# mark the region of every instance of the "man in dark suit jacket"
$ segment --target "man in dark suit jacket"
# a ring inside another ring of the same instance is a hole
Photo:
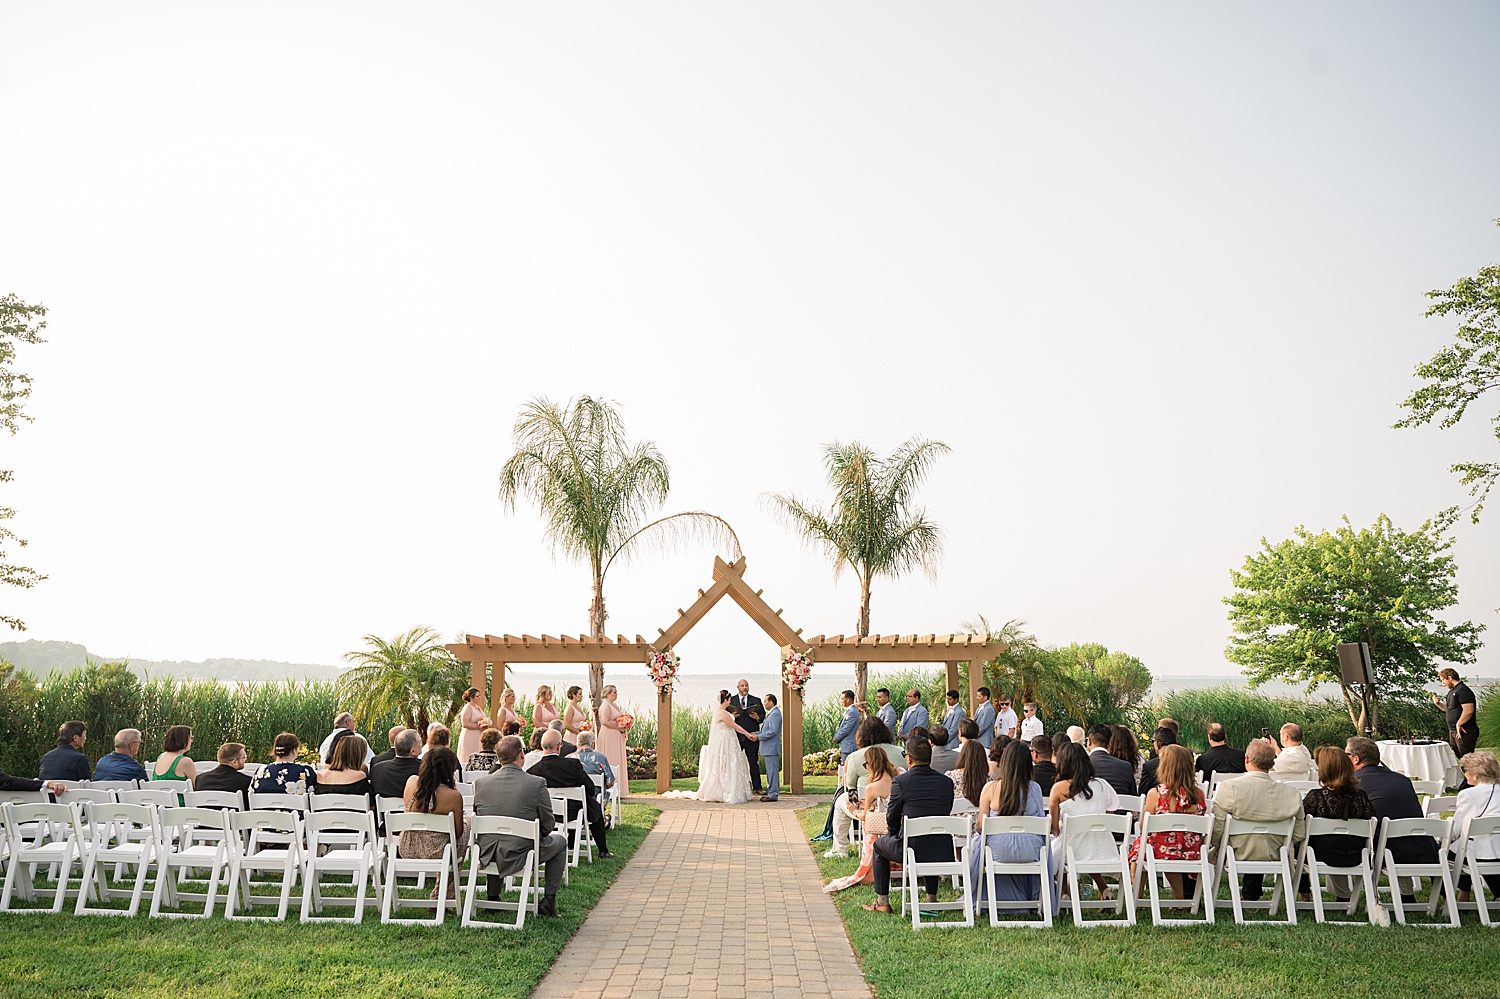
[[[1374,741],[1363,737],[1353,737],[1346,741],[1346,751],[1351,758],[1360,787],[1369,796],[1376,819],[1423,818],[1424,811],[1410,779],[1381,765],[1378,745]],[[1429,836],[1408,836],[1389,839],[1386,845],[1397,864],[1434,864],[1438,862],[1437,843]],[[1402,900],[1409,903],[1415,901],[1414,893],[1402,892]]]
[[[1197,771],[1203,775],[1205,782],[1214,773],[1246,773],[1244,750],[1232,747],[1227,744],[1227,737],[1223,724],[1213,723],[1207,727],[1207,738],[1210,748],[1198,756],[1195,766]]]
[[[388,733],[388,743],[390,747],[384,752],[374,755],[368,767],[373,768],[376,764],[393,759],[397,756],[395,745],[397,737],[405,730],[405,726],[397,725],[391,728]]]
[[[1097,776],[1111,785],[1118,794],[1133,796],[1138,794],[1134,771],[1131,765],[1111,755],[1107,747],[1113,732],[1108,725],[1096,724],[1088,729],[1086,735],[1088,754]]]
[[[372,764],[369,772],[372,794],[377,797],[388,797],[403,798],[408,778],[417,774],[420,769],[421,762],[417,754],[421,751],[422,740],[419,732],[413,729],[405,729],[396,736],[393,746],[396,755],[388,760]]]
[[[729,699],[738,713],[735,721],[748,733],[755,733],[759,731],[760,725],[765,716],[765,709],[761,698],[750,693],[748,681],[742,678],[737,684],[737,692]],[[757,742],[740,735],[738,739],[749,763],[753,794],[759,796],[762,792],[760,773],[761,763]]]
[[[597,788],[576,758],[558,756],[562,741],[561,733],[551,730],[543,734],[541,742],[543,756],[531,765],[529,772],[546,780],[549,787],[560,788],[580,787],[586,790],[587,819],[594,842],[598,845],[601,858],[612,856],[607,847],[607,835],[603,811],[597,799]],[[577,816],[577,803],[569,801],[568,818],[570,822]]]
[[[1170,728],[1160,727],[1153,733],[1152,738],[1154,750],[1152,757],[1144,763],[1138,793],[1143,796],[1157,787],[1161,751],[1164,746],[1177,744],[1177,735]]]
[[[225,743],[218,749],[217,756],[218,766],[206,771],[200,771],[192,782],[194,791],[227,791],[239,793],[243,807],[249,808],[247,793],[253,779],[242,771],[247,759],[247,752],[244,745],[237,743]]]
[[[932,745],[925,737],[913,735],[904,743],[908,771],[894,778],[888,802],[886,817],[889,834],[878,837],[873,845],[874,880],[877,897],[875,904],[863,906],[868,911],[891,913],[889,898],[891,862],[902,862],[901,819],[950,815],[954,797],[954,784],[946,775],[930,768]],[[951,836],[919,836],[908,841],[919,863],[952,861],[954,854]],[[924,877],[927,900],[936,901],[938,877]]]
[[[80,750],[86,741],[87,730],[84,722],[71,720],[60,726],[56,747],[41,757],[38,776],[42,781],[82,781],[91,779],[92,771],[88,759]]]

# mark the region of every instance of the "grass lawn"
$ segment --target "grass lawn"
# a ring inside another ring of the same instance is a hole
[[[1299,926],[1236,926],[1226,911],[1213,928],[1155,928],[1146,909],[1145,924],[1130,928],[1074,928],[1066,917],[1049,930],[990,928],[985,913],[973,929],[913,931],[908,918],[863,912],[860,905],[874,901],[873,887],[859,886],[834,896],[865,974],[880,999],[957,999],[1017,995],[1073,997],[1127,996],[1213,999],[1419,997],[1423,999],[1473,999],[1500,996],[1500,931],[1479,926],[1476,914],[1464,913],[1464,925],[1457,930],[1316,926],[1309,911]],[[819,860],[825,879],[855,872],[858,859]],[[821,830],[827,807],[814,807],[799,813],[809,838]]]
[[[837,776],[804,776],[804,793],[812,795],[831,795],[837,790],[838,782]],[[629,781],[631,795],[641,795],[654,794],[656,786],[654,778],[650,779],[633,779]],[[698,790],[698,778],[673,779],[670,786],[674,790]],[[782,793],[788,793],[784,786]]]
[[[558,919],[529,918],[523,932],[461,928],[451,910],[442,928],[383,926],[376,910],[367,910],[361,926],[298,923],[297,894],[286,923],[233,923],[216,916],[206,921],[60,915],[0,915],[0,997],[74,996],[179,999],[183,997],[434,997],[523,997],[529,995],[658,818],[658,808],[629,803],[608,842],[615,857],[576,867],[558,899]]]

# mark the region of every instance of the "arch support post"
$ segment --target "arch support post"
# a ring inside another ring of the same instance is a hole
[[[658,793],[665,793],[671,789],[672,767],[672,699],[670,686],[659,691],[657,714],[656,788]]]

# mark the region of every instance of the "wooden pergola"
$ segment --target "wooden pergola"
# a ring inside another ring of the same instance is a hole
[[[483,692],[504,690],[506,664],[630,663],[644,670],[647,659],[656,652],[675,646],[725,595],[738,604],[785,653],[792,650],[811,652],[815,663],[945,663],[948,689],[957,689],[960,663],[990,660],[1006,650],[1007,644],[976,635],[926,635],[849,637],[820,635],[806,640],[782,619],[780,609],[774,610],[744,580],[745,558],[729,563],[715,557],[712,582],[686,610],[679,609],[677,619],[653,640],[581,636],[466,635],[463,642],[445,646],[457,660],[471,664],[473,686]],[[803,792],[802,755],[803,733],[802,700],[783,683],[780,701],[783,711],[783,751],[784,783],[793,795]],[[657,712],[657,791],[669,790],[671,775],[671,692],[659,693]],[[983,670],[969,670],[970,714],[974,711]],[[492,719],[498,712],[498,696],[490,699]]]

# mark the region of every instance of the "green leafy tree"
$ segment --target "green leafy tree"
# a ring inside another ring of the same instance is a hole
[[[610,568],[618,561],[624,563],[645,549],[668,550],[692,541],[722,545],[733,559],[741,554],[737,537],[726,520],[704,511],[686,511],[646,522],[652,511],[668,498],[669,472],[666,460],[652,442],[629,443],[619,412],[608,403],[585,395],[560,406],[543,397],[524,404],[512,429],[514,452],[501,469],[500,498],[512,513],[520,496],[535,501],[543,517],[546,533],[555,553],[587,563],[593,576],[589,629],[594,638],[604,637],[607,618],[604,585]],[[596,712],[602,700],[604,664],[593,662],[590,666],[590,696]]]
[[[1455,315],[1460,319],[1456,339],[1414,370],[1417,377],[1427,382],[1400,404],[1410,414],[1394,426],[1416,428],[1438,419],[1440,428],[1451,428],[1463,419],[1471,402],[1500,385],[1500,263],[1480,268],[1476,275],[1463,278],[1448,289],[1429,291],[1426,296],[1436,302],[1425,313],[1426,317]],[[1489,494],[1500,475],[1500,462],[1462,462],[1451,466],[1449,471],[1461,473],[1475,500],[1471,517],[1477,523]],[[1490,419],[1496,438],[1500,441],[1500,407]]]
[[[1233,631],[1225,657],[1243,666],[1252,687],[1273,679],[1306,684],[1309,691],[1318,683],[1338,683],[1352,721],[1361,731],[1366,723],[1363,706],[1341,679],[1336,645],[1348,642],[1368,642],[1373,668],[1369,725],[1378,732],[1379,698],[1385,694],[1413,696],[1432,679],[1439,663],[1472,664],[1485,626],[1469,622],[1449,624],[1436,615],[1457,602],[1456,565],[1450,550],[1454,542],[1449,532],[1459,513],[1454,507],[1428,520],[1416,532],[1401,531],[1383,514],[1372,527],[1354,531],[1346,517],[1340,529],[1314,534],[1299,525],[1294,537],[1273,545],[1262,538],[1260,551],[1248,557],[1240,570],[1230,572],[1235,591],[1224,599]]]
[[[450,725],[462,706],[462,695],[470,686],[470,672],[448,652],[436,630],[419,626],[388,640],[375,635],[363,636],[368,648],[345,653],[344,659],[356,664],[338,677],[337,686],[341,703],[359,719],[377,719],[394,712],[402,717],[406,725],[425,734],[433,720]]]
[[[1084,716],[1091,720],[1123,718],[1139,705],[1148,692],[1153,681],[1152,674],[1140,659],[1125,652],[1112,651],[1100,643],[1074,644],[1057,650],[1057,655],[1066,663],[1077,686],[1086,697]]]
[[[11,293],[0,298],[0,426],[15,436],[21,423],[32,419],[24,410],[30,396],[32,381],[30,376],[13,368],[18,344],[37,344],[45,342],[39,335],[46,327],[44,306],[27,304]],[[7,527],[0,526],[0,584],[30,589],[48,577],[31,568],[13,563],[7,545],[13,541],[19,549],[28,544]],[[12,615],[0,615],[0,621],[17,631],[25,631],[24,623]],[[8,507],[0,507],[0,522],[14,518],[17,511]],[[11,470],[0,470],[0,482],[11,482],[13,475]]]
[[[934,579],[942,551],[942,529],[915,505],[915,494],[937,457],[950,451],[945,443],[913,437],[883,459],[862,442],[829,444],[823,451],[828,482],[834,488],[834,498],[829,508],[789,493],[767,494],[764,498],[775,514],[810,546],[832,560],[835,579],[847,568],[853,570],[861,586],[856,635],[866,638],[870,633],[870,605],[872,582],[878,577],[897,578],[919,569]],[[857,700],[866,701],[868,664],[855,663]]]

